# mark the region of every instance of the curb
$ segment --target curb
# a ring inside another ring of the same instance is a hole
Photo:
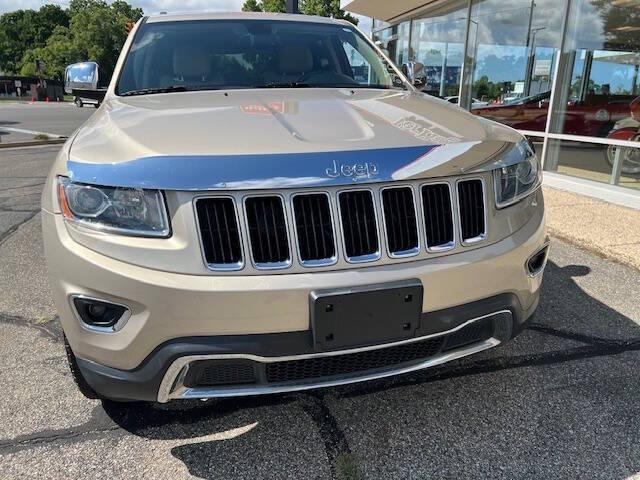
[[[36,146],[45,145],[62,144],[66,142],[67,138],[57,138],[59,139],[41,140],[35,140],[20,142],[0,143],[0,149],[16,148],[23,147]]]

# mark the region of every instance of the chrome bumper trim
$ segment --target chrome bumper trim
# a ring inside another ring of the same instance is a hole
[[[225,398],[291,392],[350,384],[398,375],[435,366],[492,348],[507,340],[511,336],[512,312],[505,309],[474,318],[452,329],[434,334],[406,340],[345,350],[298,355],[275,357],[267,357],[250,354],[221,354],[184,356],[175,360],[167,370],[160,385],[157,400],[162,404],[174,399]],[[436,337],[449,335],[475,322],[503,314],[508,314],[508,326],[504,322],[496,325],[494,337],[466,347],[433,356],[419,363],[397,368],[392,368],[358,376],[353,375],[346,378],[294,383],[215,388],[192,388],[184,386],[183,382],[191,362],[206,360],[235,359],[245,359],[265,363],[270,363],[340,355],[380,349],[417,342]]]

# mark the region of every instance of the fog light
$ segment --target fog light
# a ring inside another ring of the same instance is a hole
[[[546,264],[549,249],[549,245],[547,244],[531,256],[526,263],[526,267],[527,271],[530,276],[536,276],[542,272]]]
[[[78,317],[85,327],[89,329],[104,332],[111,332],[119,330],[130,316],[130,310],[126,306],[114,303],[83,296],[74,296],[72,299],[73,306]]]

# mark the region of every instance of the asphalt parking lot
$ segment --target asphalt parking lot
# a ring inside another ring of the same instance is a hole
[[[625,479],[640,473],[640,272],[603,259],[559,241],[554,241],[536,322],[515,341],[475,357],[430,370],[376,382],[306,393],[222,401],[172,403],[167,405],[133,404],[129,406],[85,400],[76,390],[66,365],[60,329],[47,287],[38,212],[41,187],[58,146],[0,150],[0,386],[0,478],[146,478],[267,479],[310,478],[381,479],[394,478],[554,478]]]
[[[71,103],[53,103],[37,102],[33,104],[21,102],[0,101],[0,143],[18,142],[33,140],[34,134],[40,132],[47,134],[67,136],[71,135],[79,125],[85,121],[96,109],[92,106],[77,108]]]

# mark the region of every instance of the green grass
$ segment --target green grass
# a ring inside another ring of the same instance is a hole
[[[50,138],[47,134],[41,133],[39,133],[34,136],[34,140],[49,140]]]
[[[355,457],[350,453],[341,453],[338,457],[336,461],[339,478],[342,480],[360,480],[363,478],[359,471],[357,463]]]

